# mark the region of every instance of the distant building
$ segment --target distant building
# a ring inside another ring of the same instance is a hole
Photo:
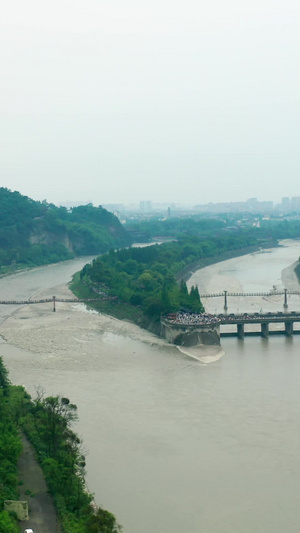
[[[198,205],[194,207],[198,212],[215,213],[234,213],[241,212],[262,213],[271,212],[273,209],[273,201],[258,201],[257,198],[251,198],[244,202],[237,202],[211,203],[203,205]]]
[[[296,196],[294,197],[282,197],[281,199],[281,203],[277,205],[277,211],[279,211],[283,214],[293,213],[297,213],[297,215],[300,211],[300,197]]]
[[[150,201],[140,201],[139,205],[140,209],[140,211],[144,212],[148,212],[152,211],[152,202]]]
[[[281,206],[280,206],[283,212],[287,212],[290,211],[290,201],[289,197],[283,197],[281,200]]]
[[[291,200],[291,211],[296,212],[294,211],[298,212],[300,209],[300,197],[292,197]]]

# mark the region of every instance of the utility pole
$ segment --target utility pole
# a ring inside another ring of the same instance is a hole
[[[286,311],[288,309],[287,296],[287,290],[285,287],[284,292],[284,306],[283,306]]]
[[[225,313],[226,313],[228,309],[227,300],[227,290],[225,290],[224,293],[224,309]]]

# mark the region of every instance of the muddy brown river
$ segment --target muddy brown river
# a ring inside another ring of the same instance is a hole
[[[62,394],[78,405],[80,419],[75,429],[83,439],[87,462],[87,484],[97,503],[112,511],[124,528],[124,533],[296,533],[300,522],[299,490],[300,468],[300,337],[273,336],[268,339],[254,337],[222,339],[222,350],[200,349],[185,353],[131,324],[87,311],[83,304],[57,304],[57,312],[53,314],[51,304],[28,306],[0,306],[0,352],[9,370],[12,383],[24,385],[33,396],[38,385],[44,388],[46,394]],[[289,266],[300,256],[300,242],[285,242],[283,247],[213,265],[195,274],[190,283],[198,283],[201,293],[238,288],[245,291],[270,290],[275,285],[279,290],[285,286],[300,288]],[[0,280],[0,299],[21,299],[36,296],[67,295],[66,285],[73,273],[86,263],[86,258],[17,274]],[[232,311],[282,309],[283,298],[276,295],[270,299],[228,300]],[[221,310],[223,302],[218,300],[203,301],[210,311]],[[290,297],[289,310],[300,309],[299,297]]]

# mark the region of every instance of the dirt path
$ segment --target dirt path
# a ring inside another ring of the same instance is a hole
[[[42,470],[35,458],[35,452],[25,436],[22,436],[23,450],[18,463],[19,478],[23,483],[20,487],[20,500],[28,501],[29,511],[29,521],[20,522],[20,530],[22,531],[26,528],[32,528],[35,533],[61,533],[61,530],[57,522],[56,513],[52,499],[48,493]]]

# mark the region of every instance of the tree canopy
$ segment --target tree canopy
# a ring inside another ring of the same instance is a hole
[[[108,251],[111,247],[116,248],[131,244],[131,239],[117,218],[102,207],[95,207],[91,204],[81,206],[68,210],[64,207],[58,207],[45,201],[37,202],[17,192],[13,192],[5,188],[0,188],[0,267],[5,270],[13,265],[18,267],[39,265],[56,262],[80,255],[96,255]]]

